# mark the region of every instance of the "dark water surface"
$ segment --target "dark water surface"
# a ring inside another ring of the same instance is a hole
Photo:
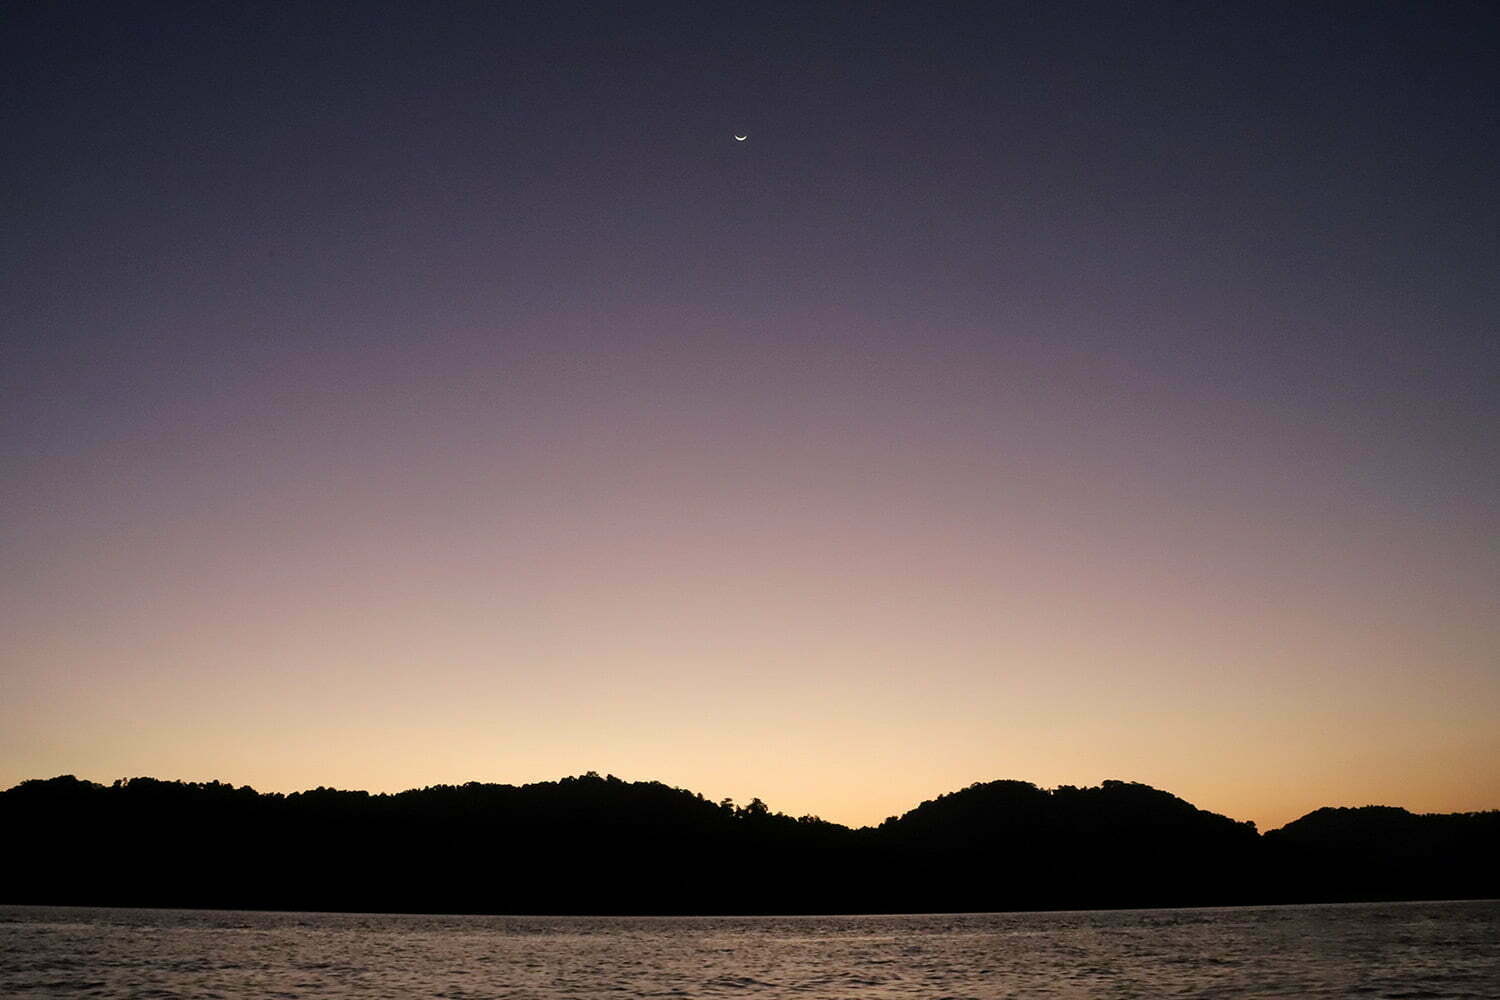
[[[1500,998],[1500,901],[1012,914],[754,918],[540,918],[0,907],[0,997],[211,998],[575,998],[614,997],[926,998],[1281,997]]]

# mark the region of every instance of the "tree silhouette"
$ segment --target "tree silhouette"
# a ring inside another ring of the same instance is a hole
[[[0,899],[7,902],[518,913],[857,912],[1158,905],[1500,895],[1500,812],[1425,817],[1392,808],[1322,809],[1267,835],[1146,785],[1108,780],[1098,787],[1042,789],[1023,781],[994,781],[939,796],[873,828],[854,830],[815,817],[778,814],[757,797],[742,807],[656,782],[629,782],[593,773],[519,786],[470,782],[380,795],[322,787],[285,795],[224,784],[133,778],[102,785],[68,776],[24,782],[0,794],[0,822],[11,847]]]

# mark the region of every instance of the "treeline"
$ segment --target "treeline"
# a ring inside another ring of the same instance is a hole
[[[130,779],[107,786],[68,777],[28,781],[0,794],[0,826],[9,842],[0,883],[0,902],[328,910],[530,913],[900,912],[1227,904],[1368,899],[1500,896],[1500,812],[1421,817],[1399,809],[1320,810],[1262,837],[1252,825],[1211,813],[1147,785],[1109,780],[1099,787],[1042,789],[1019,780],[984,783],[939,797],[874,828],[851,829],[810,816],[795,818],[774,812],[758,799],[742,806],[653,782],[628,782],[593,774],[520,786],[472,783],[377,795],[323,788],[285,795],[225,784]]]

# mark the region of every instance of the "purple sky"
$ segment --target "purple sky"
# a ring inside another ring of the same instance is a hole
[[[18,3],[0,28],[0,631],[0,785],[56,774],[214,778],[275,790],[547,779],[595,768],[860,824],[977,780],[1142,780],[1265,828],[1318,806],[1378,802],[1442,811],[1500,807],[1500,176],[1500,17],[1489,3],[1436,4],[639,5]]]

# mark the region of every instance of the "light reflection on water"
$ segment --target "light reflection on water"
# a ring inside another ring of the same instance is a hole
[[[768,997],[828,998],[1387,997],[1500,997],[1500,902],[1457,902],[1021,914],[755,918],[529,918],[0,907],[0,996],[127,998],[413,998]]]

